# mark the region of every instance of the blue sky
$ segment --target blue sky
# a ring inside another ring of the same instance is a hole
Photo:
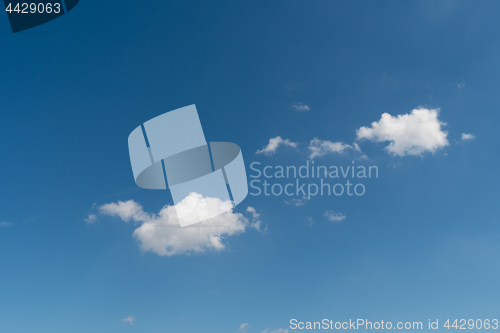
[[[374,321],[420,321],[471,318],[493,319],[499,314],[500,242],[498,194],[499,98],[500,4],[494,1],[245,1],[153,1],[150,5],[134,2],[85,0],[63,17],[23,33],[11,34],[6,13],[0,21],[1,142],[0,277],[0,332],[240,332],[290,332],[289,319],[304,321],[367,319]],[[249,196],[233,213],[249,220],[244,232],[223,238],[224,249],[164,256],[141,250],[140,241],[132,235],[140,225],[100,213],[102,205],[133,200],[146,212],[156,213],[173,202],[168,191],[148,191],[135,186],[128,154],[127,136],[140,124],[160,114],[195,103],[208,141],[235,142],[241,147],[249,175],[252,161],[268,165],[304,165],[311,154],[311,139],[321,140],[324,154],[313,159],[320,165],[378,165],[380,178],[367,180],[363,197],[314,197],[301,206],[285,203],[286,197]],[[397,118],[419,108],[439,111],[435,121],[417,121],[415,117]],[[282,145],[268,154],[256,153],[278,136],[296,146]],[[253,206],[267,232],[251,227],[252,215],[245,209]],[[365,158],[354,149],[334,150],[328,142],[359,146]],[[416,130],[416,137],[390,131],[401,124]],[[383,129],[373,127],[386,112],[394,122]],[[346,217],[340,221],[330,221],[324,214],[329,210]],[[393,152],[383,149],[392,143],[404,149]],[[372,136],[362,138],[357,133],[364,126]],[[86,223],[89,214],[96,214],[97,222]],[[407,146],[418,150],[418,155],[408,154]],[[474,139],[462,140],[462,133],[474,135]],[[433,138],[434,134],[445,135],[445,141]]]

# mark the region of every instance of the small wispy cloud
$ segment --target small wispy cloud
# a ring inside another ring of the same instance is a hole
[[[477,137],[474,134],[470,133],[462,133],[461,136],[461,140],[463,141],[467,141],[475,139]]]
[[[11,222],[0,222],[0,228],[2,228],[11,227],[15,225],[15,223]]]
[[[289,146],[295,148],[297,147],[297,143],[293,142],[292,142],[288,139],[284,139],[279,136],[278,136],[274,138],[271,138],[267,146],[262,149],[257,151],[256,154],[262,154],[270,156],[271,155],[275,154],[279,147],[282,146]]]
[[[310,111],[310,107],[308,105],[301,103],[295,103],[297,104],[293,104],[292,107],[294,109],[297,111]]]
[[[312,227],[314,225],[314,221],[313,217],[306,217],[306,222],[308,223],[309,227]]]
[[[403,164],[400,162],[392,162],[394,163],[390,163],[389,162],[388,167],[394,168],[394,169],[398,168]]]
[[[304,198],[298,199],[295,198],[290,201],[285,200],[285,202],[287,205],[291,205],[292,204],[298,207],[303,206],[307,203],[307,197],[302,197]]]
[[[93,214],[89,214],[87,218],[83,220],[88,224],[86,225],[88,225],[92,224],[96,222],[97,222],[98,218],[97,220],[97,215]]]
[[[241,324],[239,328],[239,332],[243,332],[243,333],[247,331],[247,330],[250,325],[249,323],[245,323]]]
[[[281,329],[271,330],[271,328],[268,328],[266,329],[265,330],[261,332],[264,333],[289,333],[288,329]]]
[[[312,159],[323,156],[327,154],[335,153],[342,154],[349,150],[357,151],[357,152],[361,153],[361,149],[357,143],[351,145],[341,142],[334,142],[326,140],[322,140],[315,138],[311,140],[308,148],[310,152],[309,158]]]
[[[123,323],[127,323],[131,325],[135,324],[134,323],[134,316],[129,316],[121,320]]]
[[[341,213],[336,213],[332,210],[327,210],[324,214],[325,217],[330,221],[334,222],[338,222],[342,221],[346,219],[346,216]]]
[[[464,89],[466,85],[464,80],[462,79],[459,83],[455,83],[458,88],[460,89]]]
[[[260,219],[260,214],[257,213],[254,207],[248,206],[247,208],[247,212],[251,214],[252,214],[252,220],[250,223],[250,227],[252,227],[256,229],[256,230],[265,234],[268,230],[268,226],[266,225],[262,230],[262,222]]]

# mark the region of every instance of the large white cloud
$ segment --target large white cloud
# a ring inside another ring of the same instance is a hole
[[[293,142],[292,142],[288,139],[284,139],[279,136],[278,136],[274,138],[271,138],[267,146],[262,149],[257,151],[256,154],[262,154],[270,156],[271,155],[275,154],[277,150],[280,146],[289,146],[295,148],[297,147],[297,143]]]
[[[203,198],[200,194],[192,193],[189,196],[175,206],[164,206],[158,214],[152,214],[145,212],[140,204],[132,200],[106,204],[99,207],[100,214],[118,217],[126,222],[132,221],[140,225],[133,233],[134,237],[138,240],[143,251],[151,251],[162,256],[170,256],[184,254],[202,253],[208,250],[223,251],[226,247],[224,241],[225,237],[244,233],[248,225],[260,231],[260,221],[256,222],[258,215],[252,207],[247,208],[252,214],[253,220],[251,224],[243,214],[233,212],[232,209],[213,218],[182,228],[179,223],[177,212],[181,213],[185,211],[196,212],[198,218],[203,219],[203,216],[213,216],[212,213],[225,211],[233,203],[215,198]]]
[[[383,142],[390,141],[390,143],[385,149],[393,155],[401,156],[412,155],[421,155],[425,152],[433,152],[448,145],[447,135],[447,131],[442,131],[441,126],[447,125],[438,119],[439,113],[439,109],[433,109],[419,108],[414,110],[409,114],[393,116],[387,113],[382,114],[380,121],[372,123],[370,127],[362,127],[357,130],[357,140],[365,139],[376,142]]]

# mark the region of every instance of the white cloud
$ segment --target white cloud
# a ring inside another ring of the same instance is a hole
[[[249,323],[244,323],[240,325],[239,330],[241,332],[246,332],[247,328],[249,327]]]
[[[132,200],[124,202],[110,203],[99,207],[99,212],[103,215],[116,216],[126,222],[132,221],[140,225],[133,233],[134,237],[138,240],[143,251],[151,251],[162,256],[170,256],[184,254],[202,253],[208,250],[223,251],[226,247],[224,241],[225,237],[244,233],[249,223],[248,219],[240,213],[234,213],[232,209],[220,215],[202,222],[182,228],[179,223],[176,211],[192,210],[196,207],[197,213],[203,215],[215,210],[225,209],[228,203],[216,198],[203,198],[200,194],[192,193],[186,199],[174,206],[164,206],[158,214],[145,213],[141,205]],[[257,229],[257,224],[256,220],[259,216],[252,207],[254,220],[251,226]]]
[[[468,133],[462,133],[461,136],[461,140],[464,141],[472,140],[476,138],[476,136],[475,135],[471,133],[467,134]]]
[[[330,221],[334,222],[338,222],[342,221],[346,219],[346,216],[341,213],[336,213],[332,210],[327,210],[324,214],[325,217]]]
[[[93,214],[89,214],[87,218],[84,220],[87,224],[88,225],[92,224],[96,222],[97,222],[97,215]]]
[[[261,332],[264,333],[289,333],[288,329],[280,329],[282,328],[274,330],[271,331],[271,328],[268,328]]]
[[[362,153],[360,146],[359,147],[358,143],[354,142],[353,145],[353,149],[358,152],[361,153]]]
[[[258,150],[256,153],[258,154],[271,155],[275,154],[278,148],[283,145],[288,146],[295,148],[297,147],[297,143],[293,142],[292,142],[288,139],[283,139],[279,136],[278,136],[274,138],[271,138],[267,146],[262,149],[263,150]]]
[[[306,221],[308,222],[309,227],[312,227],[314,225],[314,221],[313,217],[306,217]]]
[[[302,199],[297,199],[295,198],[290,201],[286,201],[285,199],[285,203],[288,205],[292,204],[298,207],[303,206],[307,203],[307,197],[303,197]]]
[[[307,105],[300,103],[295,103],[297,104],[293,104],[292,106],[295,110],[300,111],[310,111],[310,107]]]
[[[325,140],[319,140],[318,138],[314,138],[310,143],[309,147],[310,154],[309,158],[312,159],[323,156],[329,153],[337,153],[341,154],[349,150],[353,150],[357,151],[361,153],[361,149],[357,143],[354,143],[352,146],[348,144],[341,142],[333,142]]]
[[[0,222],[0,228],[10,227],[15,225],[15,223],[9,222]]]
[[[121,320],[121,321],[125,323],[130,323],[128,324],[133,325],[134,321],[134,316],[129,316],[125,318]]]
[[[246,211],[252,214],[252,220],[250,224],[250,226],[254,228],[258,231],[260,232],[267,233],[268,229],[268,228],[267,224],[262,231],[261,228],[262,222],[260,219],[260,214],[257,213],[254,207],[248,206]]]
[[[410,155],[420,155],[426,151],[434,153],[437,149],[442,148],[448,145],[447,132],[441,130],[441,126],[447,125],[438,119],[439,113],[439,109],[430,109],[420,108],[414,110],[409,114],[399,115],[394,117],[387,113],[382,114],[380,121],[371,123],[371,127],[362,127],[357,130],[357,140],[365,139],[376,142],[381,142],[390,141],[390,143],[385,149],[393,155],[403,156]]]
[[[232,201],[230,200],[223,201],[217,198],[205,197],[199,194],[193,192],[185,198],[182,201],[175,205],[176,217],[186,225],[191,225],[203,221],[209,220],[210,218],[219,216],[225,212],[231,211],[234,206]]]
[[[132,219],[135,222],[143,222],[151,218],[149,214],[145,213],[141,205],[132,200],[130,200],[125,202],[119,201],[116,203],[105,204],[105,205],[99,207],[99,212],[104,215],[116,216],[120,217],[123,221],[128,222]]]

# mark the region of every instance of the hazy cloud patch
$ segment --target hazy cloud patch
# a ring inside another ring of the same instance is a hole
[[[310,111],[310,107],[309,106],[302,103],[295,103],[297,104],[293,104],[292,107],[293,108],[297,111]]]
[[[474,139],[477,137],[474,134],[470,133],[462,133],[461,136],[461,140],[464,141],[469,141]]]
[[[322,140],[315,138],[311,140],[308,148],[310,152],[309,158],[312,159],[323,156],[327,154],[337,153],[338,154],[342,154],[350,150],[352,150],[361,153],[361,149],[357,143],[351,145],[341,142],[334,142],[326,140]]]
[[[324,215],[329,221],[336,222],[340,222],[346,219],[346,216],[341,213],[336,213],[332,210],[327,210],[324,214]]]

